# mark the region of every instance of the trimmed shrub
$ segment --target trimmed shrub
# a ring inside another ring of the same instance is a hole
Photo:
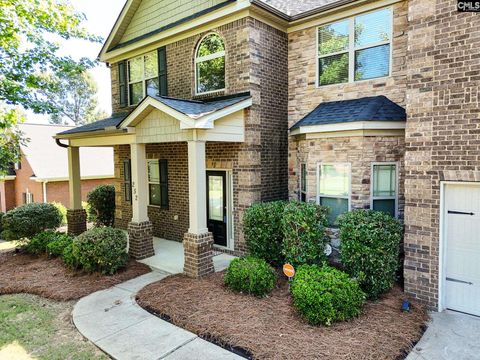
[[[283,212],[287,202],[283,201],[270,202],[254,204],[245,211],[243,222],[243,228],[247,246],[250,254],[255,257],[260,258],[275,266],[283,264],[284,260],[282,253],[282,248],[283,234],[281,230],[281,221],[283,216]]]
[[[87,196],[87,202],[89,206],[88,213],[89,217],[93,217],[96,226],[113,226],[114,222],[115,212],[115,189],[113,185],[99,185],[90,191]]]
[[[374,299],[391,289],[396,280],[396,273],[400,265],[399,259],[403,230],[402,224],[396,219],[385,213],[371,210],[356,210],[339,216],[339,234],[341,242],[341,260],[347,272],[353,277],[357,278],[361,287],[368,297]]]
[[[5,214],[2,212],[0,212],[0,240],[1,238],[1,234],[3,230],[3,218]]]
[[[360,288],[357,282],[349,277],[346,273],[328,266],[307,265],[303,265],[298,268],[291,287],[291,292],[293,299],[293,305],[308,322],[313,325],[317,325],[322,324],[328,326],[337,321],[343,321],[360,315],[365,299],[365,295]]]
[[[77,260],[74,254],[73,253],[73,242],[70,242],[64,249],[62,255],[62,259],[66,266],[74,270],[78,269],[79,265]]]
[[[62,216],[62,220],[61,225],[66,225],[67,223],[67,209],[62,203],[56,202],[52,202],[51,204],[55,206],[61,215]]]
[[[328,240],[325,234],[325,228],[328,223],[327,217],[328,213],[328,208],[314,204],[294,201],[296,202],[290,202],[285,206],[281,224],[281,229],[283,233],[283,240],[282,253],[285,257],[285,261],[295,266],[306,264],[319,264],[325,259],[324,250]]]
[[[100,272],[104,274],[114,274],[121,268],[126,266],[128,259],[128,255],[126,251],[127,243],[127,236],[122,230],[109,227],[103,227],[99,228],[94,228],[83,233],[73,240],[72,247],[73,263],[77,265],[87,272]]]
[[[29,242],[25,239],[31,238],[43,231],[49,229],[55,229],[61,225],[62,217],[59,211],[54,205],[46,203],[29,203],[11,210],[6,213],[3,218],[3,229],[1,237],[6,240],[20,240],[24,242]]]
[[[65,248],[72,243],[73,239],[72,237],[66,234],[60,233],[56,233],[56,236],[53,241],[51,241],[47,244],[46,251],[49,256],[56,257],[62,256],[63,253]]]
[[[238,258],[233,260],[227,270],[224,277],[225,285],[229,287],[233,291],[246,293],[261,297],[266,295],[272,291],[276,283],[276,276],[273,269],[265,260],[249,256],[245,258]]]
[[[38,255],[46,253],[48,244],[56,239],[57,235],[54,231],[45,231],[36,235],[32,238],[30,240],[24,247],[25,251],[31,254]]]

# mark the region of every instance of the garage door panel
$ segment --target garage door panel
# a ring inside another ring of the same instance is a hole
[[[445,217],[445,249],[446,253],[445,262],[445,299],[447,308],[480,316],[480,186],[462,185],[446,185],[444,209]]]

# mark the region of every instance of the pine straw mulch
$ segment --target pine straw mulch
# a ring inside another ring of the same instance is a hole
[[[172,276],[148,286],[141,290],[137,296],[137,302],[145,309],[179,326],[195,333],[203,338],[214,342],[226,348],[241,349],[253,359],[326,359],[330,360],[365,359],[403,359],[421,337],[427,320],[427,313],[421,306],[414,304],[410,313],[401,313],[400,308],[405,295],[398,286],[378,302],[369,302],[365,305],[363,315],[351,321],[335,324],[330,327],[314,327],[307,324],[297,315],[291,305],[291,299],[286,281],[280,281],[276,288],[269,297],[261,299],[246,295],[236,294],[223,287],[223,273],[216,273],[200,280],[191,279],[180,275]]]
[[[37,295],[50,299],[60,301],[76,300],[89,294],[107,288],[136,277],[142,275],[151,271],[149,267],[132,260],[131,260],[125,269],[112,276],[108,276],[99,274],[89,274],[72,271],[65,267],[61,259],[52,259],[45,256],[38,257],[22,253],[17,253],[13,251],[7,252],[0,252],[0,295],[6,294],[25,293]]]

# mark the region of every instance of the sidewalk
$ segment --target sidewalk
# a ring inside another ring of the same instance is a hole
[[[109,289],[94,293],[80,300],[75,306],[73,312],[73,321],[78,330],[87,338],[112,357],[119,360],[124,359],[152,360],[162,359],[173,360],[186,359],[193,360],[214,359],[238,360],[243,358],[200,338],[196,335],[171,324],[147,312],[137,305],[135,301],[135,294],[146,285],[160,280],[169,275],[168,273],[155,271],[117,285]]]

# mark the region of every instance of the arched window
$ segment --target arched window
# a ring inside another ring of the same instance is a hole
[[[217,33],[210,33],[203,38],[199,44],[195,56],[196,80],[196,93],[199,94],[222,90],[225,88],[225,47],[223,39]]]

